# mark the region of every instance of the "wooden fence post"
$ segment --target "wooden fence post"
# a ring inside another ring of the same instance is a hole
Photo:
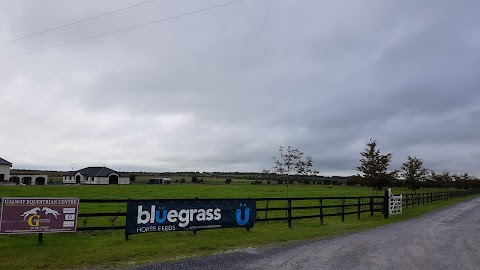
[[[370,205],[370,213],[372,217],[374,214],[374,207],[373,200],[373,196],[370,196],[370,203],[369,201]]]
[[[361,209],[361,197],[358,197],[358,206],[357,211],[358,211],[357,215],[357,219],[360,219]]]
[[[267,198],[266,203],[265,218],[266,220],[268,217],[268,211],[269,205],[269,201]]]
[[[389,194],[388,190],[385,190],[383,201],[383,207],[384,217],[387,218],[389,217]]]
[[[320,222],[322,226],[324,224],[323,209],[323,200],[324,199],[320,198]]]
[[[288,225],[289,228],[292,228],[292,211],[291,206],[292,208],[292,202],[290,198],[287,201],[287,209],[288,207],[287,211]]]
[[[341,205],[342,217],[341,215],[342,219],[342,222],[344,222],[345,218],[344,220],[345,216],[345,196],[342,200],[342,207]]]
[[[125,236],[124,237],[125,241],[128,241],[129,239],[129,235],[127,231],[127,228],[125,228],[125,233],[124,231]],[[131,200],[131,198],[128,198],[127,207],[128,209],[128,204]]]

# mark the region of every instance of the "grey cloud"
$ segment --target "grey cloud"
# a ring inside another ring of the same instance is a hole
[[[0,125],[10,127],[0,134],[0,155],[20,167],[69,169],[70,162],[85,166],[107,163],[113,167],[133,170],[258,171],[271,167],[271,157],[276,154],[279,145],[292,145],[312,156],[319,170],[331,174],[354,174],[366,139],[377,138],[383,151],[395,153],[392,168],[398,168],[408,155],[418,155],[431,169],[480,173],[475,163],[479,156],[477,119],[479,113],[478,74],[480,60],[477,49],[480,42],[477,11],[480,4],[475,1],[418,1],[414,2],[380,1],[353,2],[339,1],[250,1],[109,36],[0,62],[0,114]],[[1,47],[0,58],[38,48],[48,46],[217,4],[223,1],[158,1],[150,5]],[[65,4],[54,1],[15,2],[7,4],[0,12],[0,35],[6,40],[62,23],[137,3],[133,1],[86,1]]]

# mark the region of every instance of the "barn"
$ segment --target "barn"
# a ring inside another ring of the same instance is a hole
[[[63,184],[76,184],[97,185],[120,184],[130,184],[130,178],[122,176],[116,171],[106,167],[88,167],[77,171],[71,171],[64,175],[63,180]]]
[[[2,184],[23,185],[47,185],[48,175],[25,175],[11,174],[10,167],[12,167],[12,163],[0,157],[0,181]]]
[[[12,165],[12,163],[2,158],[0,158],[0,182],[8,181],[10,178],[10,169]]]

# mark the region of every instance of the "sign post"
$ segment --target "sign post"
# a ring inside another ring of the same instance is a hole
[[[2,205],[0,221],[0,234],[18,234],[39,233],[38,241],[42,243],[43,237],[43,233],[72,232],[76,231],[77,224],[79,199],[75,198],[2,198]]]

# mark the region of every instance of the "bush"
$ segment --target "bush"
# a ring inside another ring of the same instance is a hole
[[[226,178],[228,179],[225,179],[225,184],[231,184],[232,180],[230,178]]]
[[[185,183],[186,182],[185,178],[181,178],[180,183]]]
[[[191,180],[192,183],[198,183],[199,181],[197,177],[195,176],[193,176]]]

